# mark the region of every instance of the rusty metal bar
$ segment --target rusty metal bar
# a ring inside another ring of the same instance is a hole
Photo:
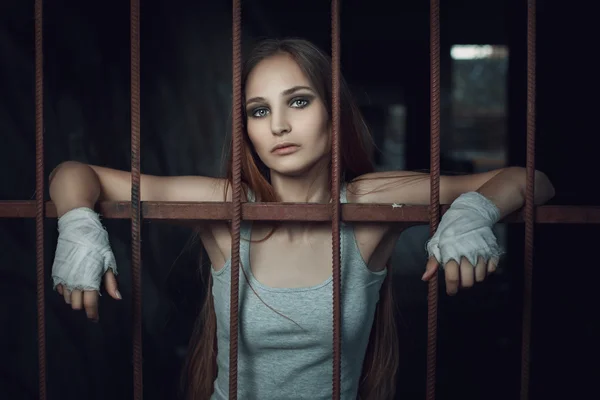
[[[431,103],[430,110],[430,130],[431,139],[430,147],[430,181],[431,185],[430,198],[430,236],[434,235],[438,227],[440,216],[439,192],[440,174],[440,48],[439,17],[439,0],[430,0],[430,99]],[[437,332],[438,296],[438,274],[435,274],[428,283],[428,317],[426,383],[426,400],[435,400]]]
[[[36,171],[36,198],[35,202],[36,234],[36,282],[38,341],[38,371],[39,399],[46,400],[46,345],[45,322],[44,257],[44,197],[45,193],[44,182],[44,164],[43,129],[44,125],[43,112],[43,0],[35,0],[35,113]]]
[[[232,163],[233,176],[232,181],[232,238],[230,308],[230,325],[229,384],[229,399],[237,400],[238,350],[238,315],[239,295],[240,235],[242,212],[241,194],[242,190],[241,183],[242,122],[242,97],[241,86],[242,72],[241,49],[241,5],[239,0],[233,0],[232,35],[232,85],[233,95],[232,106],[233,110],[232,129],[232,144],[233,148]]]
[[[332,146],[331,194],[332,198],[331,205],[332,219],[332,247],[333,307],[333,361],[332,394],[333,400],[339,400],[341,395],[341,388],[340,384],[341,374],[341,302],[340,298],[341,284],[340,228],[340,216],[341,212],[340,201],[340,82],[340,54],[341,50],[340,41],[340,6],[338,0],[333,0],[331,4],[331,30],[332,62],[331,66],[332,70]]]
[[[213,202],[206,203],[180,202],[142,202],[142,218],[147,221],[177,221],[232,220],[231,203]],[[257,221],[314,221],[318,222],[331,221],[332,212],[330,205],[298,203],[243,203],[242,208],[242,220]],[[408,223],[417,225],[429,223],[429,207],[408,205],[396,208],[391,205],[354,203],[341,205],[341,217],[343,222],[389,222]],[[534,208],[534,223],[539,224],[600,224],[600,206],[547,205]],[[0,218],[36,218],[36,201],[27,200],[19,201],[0,201]],[[129,202],[98,202],[97,209],[104,219],[130,219],[131,211]],[[504,218],[500,223],[524,223],[524,210],[518,210]],[[56,207],[49,200],[45,205],[45,218],[57,218]],[[440,210],[442,216],[448,209],[449,205],[441,205]]]
[[[142,219],[140,192],[141,177],[140,172],[140,60],[139,13],[139,0],[130,0],[130,30],[131,96],[131,179],[132,183],[131,194],[131,210],[132,268],[132,290],[133,308],[132,313],[133,319],[132,323],[133,353],[133,389],[134,399],[141,400],[143,396],[142,341],[142,303],[141,298],[142,294],[141,277],[141,217]]]
[[[528,0],[527,27],[527,124],[526,165],[526,191],[524,211],[525,217],[524,275],[522,329],[521,380],[521,400],[527,400],[529,396],[530,346],[531,334],[532,296],[534,233],[534,194],[535,172],[535,119],[536,73],[535,69],[536,55],[536,0]]]

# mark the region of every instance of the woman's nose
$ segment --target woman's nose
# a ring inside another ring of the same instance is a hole
[[[271,121],[271,129],[273,134],[279,136],[291,132],[291,126],[289,122],[284,113],[273,113]]]

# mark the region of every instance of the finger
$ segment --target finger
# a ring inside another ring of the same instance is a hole
[[[487,263],[486,263],[484,258],[480,256],[479,258],[478,256],[478,261],[475,270],[475,278],[477,282],[481,282],[485,280],[487,268]]]
[[[98,291],[85,291],[83,294],[83,302],[87,317],[97,322],[99,318],[98,311]]]
[[[63,294],[63,288],[61,284],[58,284],[56,287],[57,292],[62,296]]]
[[[71,291],[67,289],[64,289],[63,291],[63,295],[66,303],[69,304],[71,304]]]
[[[435,257],[430,257],[426,265],[426,270],[423,276],[422,275],[422,280],[428,281],[438,270],[439,266],[439,264]]]
[[[461,261],[460,270],[461,287],[468,288],[472,287],[474,283],[475,274],[474,267],[467,259],[466,257],[462,257]]]
[[[73,290],[71,294],[71,304],[73,309],[76,310],[82,309],[82,305],[83,301],[82,296],[82,291],[80,290]]]
[[[116,278],[114,274],[111,270],[108,270],[105,275],[104,280],[106,290],[109,294],[109,295],[115,299],[119,300],[122,298],[120,292],[118,291],[118,287]]]
[[[499,263],[499,258],[497,257],[492,257],[488,262],[487,266],[487,270],[488,274],[494,273],[496,271],[498,263]]]
[[[459,267],[458,263],[454,260],[450,260],[445,266],[444,268],[446,287],[447,294],[452,295],[456,294],[460,282]]]

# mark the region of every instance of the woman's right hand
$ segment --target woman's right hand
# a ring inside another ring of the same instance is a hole
[[[117,287],[116,277],[117,271],[115,258],[109,243],[108,234],[101,223],[98,214],[86,207],[80,207],[65,213],[58,221],[59,236],[52,271],[54,287],[64,298],[66,303],[71,305],[74,310],[85,309],[88,318],[97,321],[99,317],[98,312],[98,299],[101,281],[104,277],[105,289],[113,299],[122,299]]]
[[[97,290],[72,290],[64,289],[62,284],[57,284],[56,289],[60,295],[64,296],[65,302],[71,305],[72,309],[75,310],[85,309],[87,317],[95,322],[99,321],[98,306],[98,301],[99,295]],[[117,282],[114,273],[110,270],[108,270],[104,277],[105,288],[109,295],[115,299],[120,300],[121,296],[117,288]]]

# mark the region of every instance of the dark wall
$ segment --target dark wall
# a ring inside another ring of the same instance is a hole
[[[231,94],[231,11],[229,1],[141,1],[141,58],[142,172],[165,175],[196,174],[217,175],[220,171],[222,141],[227,133]],[[129,105],[129,3],[125,1],[107,0],[99,3],[59,0],[46,3],[44,16],[45,166],[47,173],[63,160],[76,160],[127,170],[130,166]],[[590,13],[557,1],[538,1],[536,167],[549,175],[558,192],[552,204],[598,205],[595,94],[599,86],[592,55],[596,46]],[[593,307],[598,227],[553,225],[536,228],[531,398],[579,398],[593,391],[592,369],[584,364],[595,365],[596,314]],[[402,103],[407,107],[406,168],[429,169],[429,47],[428,2],[353,1],[342,2],[342,70],[379,136],[380,118],[388,104]],[[514,399],[519,392],[523,225],[508,228],[508,251],[501,273],[452,299],[441,294],[438,363],[438,399]],[[102,296],[100,324],[89,323],[82,312],[73,312],[50,287],[50,273],[56,240],[56,221],[46,221],[46,300],[48,391],[50,399],[130,399],[132,394],[131,333],[130,225],[125,221],[105,220],[119,267],[122,303]],[[172,399],[187,340],[205,289],[197,274],[199,247],[186,228],[145,222],[143,229],[144,394],[146,399]],[[33,1],[12,1],[0,4],[0,138],[0,200],[34,199],[35,186]],[[37,395],[37,348],[35,288],[35,221],[0,219],[0,399],[35,399]],[[509,164],[525,166],[526,1],[452,0],[441,2],[442,95],[448,97],[450,69],[449,49],[452,44],[506,44],[510,48],[508,122]],[[401,317],[402,354],[398,399],[425,398],[426,285],[419,280],[426,259],[422,249],[429,228],[413,228],[404,234],[394,257],[396,295]],[[269,36],[302,36],[329,50],[330,4],[325,1],[286,2],[271,0],[243,1],[244,46]]]

